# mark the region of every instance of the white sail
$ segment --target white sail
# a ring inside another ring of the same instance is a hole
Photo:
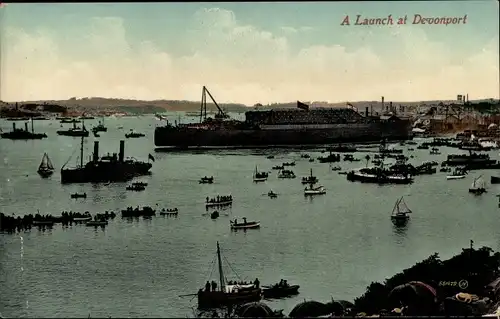
[[[408,214],[413,212],[409,209],[404,200],[402,196],[401,198],[397,200],[394,206],[392,213],[392,215],[401,214]]]
[[[477,177],[479,178],[474,179],[474,180],[471,186],[471,189],[474,189],[485,188],[485,183],[481,176]]]
[[[48,153],[44,153],[42,160],[39,166],[39,170],[53,170],[54,168],[47,154]]]
[[[55,169],[54,168],[54,167],[48,155],[46,156],[47,164],[47,168],[51,170]]]

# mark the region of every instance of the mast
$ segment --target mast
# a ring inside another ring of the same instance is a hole
[[[202,96],[204,111],[204,120],[206,120],[207,116],[207,112],[206,95],[206,91],[207,91],[205,86],[203,86],[203,96]]]
[[[219,243],[217,240],[217,251],[218,261],[219,271],[220,287],[221,291],[225,291],[224,286],[224,279],[222,265],[221,255],[220,250]]]
[[[203,108],[205,92],[204,90],[205,86],[204,88],[203,86],[202,93],[200,108],[200,123],[202,123],[203,119]]]
[[[83,146],[84,138],[82,135],[81,139],[80,154],[80,168],[84,167],[83,166]]]

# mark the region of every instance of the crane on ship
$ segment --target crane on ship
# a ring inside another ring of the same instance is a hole
[[[218,109],[218,113],[214,115],[216,120],[229,119],[229,115],[223,111],[224,110],[220,107],[211,94],[205,86],[203,86],[202,91],[202,96],[200,110],[200,123],[202,123],[207,120],[207,106],[206,97],[207,93],[210,98],[217,108]]]

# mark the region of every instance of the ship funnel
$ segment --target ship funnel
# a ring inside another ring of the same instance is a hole
[[[15,122],[11,123],[13,124],[13,131],[15,131],[16,127]]]
[[[124,161],[124,153],[125,141],[123,140],[120,141],[119,157],[119,161],[122,162]]]
[[[369,109],[367,106],[365,109],[365,117],[368,117],[369,115]]]
[[[389,103],[390,107],[389,105],[390,112],[393,112],[394,114],[395,110],[393,107],[393,105],[392,101],[390,102]]]
[[[26,121],[25,126],[25,131],[28,131],[28,124]]]
[[[99,141],[94,141],[94,145],[93,160],[94,162],[98,162],[99,158]]]

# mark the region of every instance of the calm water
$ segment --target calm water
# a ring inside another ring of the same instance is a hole
[[[345,177],[329,170],[328,164],[310,163],[295,151],[213,151],[201,154],[185,153],[154,153],[153,130],[158,121],[151,117],[106,119],[107,133],[100,133],[101,155],[103,151],[118,152],[119,141],[131,127],[146,133],[147,138],[126,140],[125,155],[145,160],[150,152],[156,157],[151,176],[138,179],[150,183],[145,192],[125,192],[125,183],[107,186],[77,185],[61,185],[58,171],[49,179],[43,180],[35,173],[43,155],[46,151],[58,170],[79,147],[79,138],[56,136],[59,122],[35,121],[35,130],[46,132],[50,138],[39,141],[20,141],[0,140],[0,210],[7,214],[47,213],[58,214],[63,210],[100,212],[140,205],[155,205],[180,208],[179,218],[160,217],[130,222],[116,218],[103,230],[78,226],[67,228],[57,225],[50,231],[32,231],[16,235],[0,233],[0,312],[7,317],[145,317],[190,316],[197,299],[179,298],[181,294],[195,293],[208,279],[216,279],[215,272],[209,277],[217,241],[220,241],[224,255],[243,280],[254,280],[257,276],[263,284],[271,284],[283,278],[301,285],[299,297],[267,303],[273,308],[285,310],[286,314],[304,298],[325,301],[331,298],[352,300],[363,293],[370,282],[383,280],[435,252],[446,258],[458,252],[473,239],[477,246],[486,245],[498,250],[500,241],[496,185],[490,186],[489,193],[479,197],[471,196],[467,190],[477,172],[472,173],[464,180],[446,181],[445,173],[417,177],[413,185],[381,186],[347,182]],[[296,180],[278,180],[274,171],[266,183],[252,184],[252,174],[256,163],[260,170],[271,170],[272,166],[291,160],[298,161],[293,169],[298,176]],[[230,193],[235,197],[232,209],[215,221],[205,216],[204,197]],[[414,215],[405,231],[393,229],[389,217],[395,201],[403,194]],[[310,167],[327,189],[327,194],[311,199],[304,198],[300,177],[309,174]],[[261,229],[235,233],[229,230],[229,219],[242,216],[262,221]],[[448,149],[442,148],[443,155],[431,156],[428,150],[414,150],[413,164],[427,160],[444,160]],[[217,182],[211,185],[199,185],[198,178],[212,174]],[[71,200],[69,195],[74,192],[87,192],[87,200]],[[341,162],[342,168],[363,166],[365,162],[351,163]],[[271,189],[280,194],[276,200],[264,195]],[[89,137],[85,144],[90,155],[94,137]],[[2,121],[0,126],[4,131],[10,129],[12,122]],[[229,266],[224,268],[228,279],[236,278]],[[488,180],[495,171],[485,171],[483,176]],[[98,120],[88,120],[86,126],[91,127]],[[315,158],[321,152],[307,152]],[[275,159],[265,159],[271,153],[276,155]],[[491,152],[492,158],[498,158],[498,152]],[[76,162],[76,153],[68,165]]]

